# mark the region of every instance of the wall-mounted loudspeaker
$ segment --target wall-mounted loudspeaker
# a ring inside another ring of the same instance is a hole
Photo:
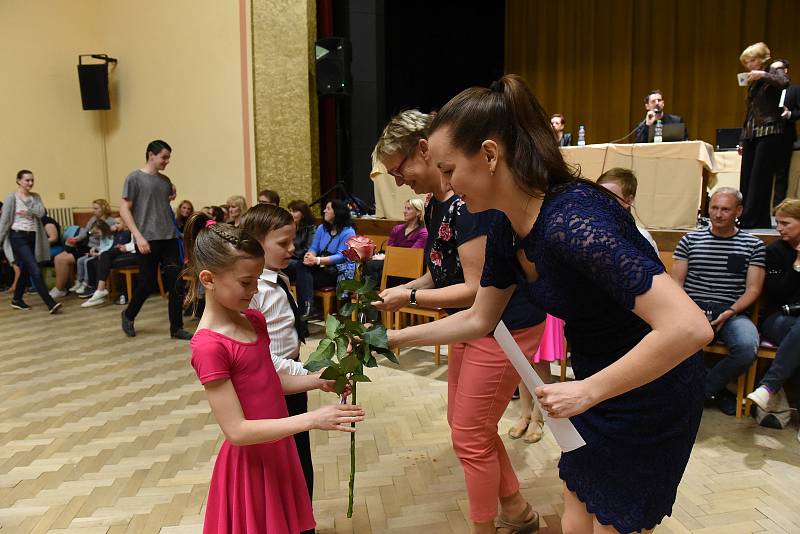
[[[316,87],[319,95],[334,95],[345,96],[350,94],[352,81],[350,71],[351,53],[350,42],[340,37],[331,37],[317,40],[315,48],[316,52]]]
[[[100,64],[78,64],[78,71],[82,105],[84,110],[107,110],[111,109],[108,80],[108,63]]]

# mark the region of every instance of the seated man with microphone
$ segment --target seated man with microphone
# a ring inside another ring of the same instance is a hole
[[[661,120],[662,125],[684,123],[683,119],[679,116],[664,113],[665,103],[660,89],[653,89],[645,96],[644,101],[646,112],[646,116],[635,129],[635,143],[645,143],[649,142],[649,134],[650,126],[654,125],[657,120]],[[688,139],[685,128],[684,130],[684,140]]]

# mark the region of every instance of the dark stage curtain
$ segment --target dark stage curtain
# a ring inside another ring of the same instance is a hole
[[[741,127],[745,108],[745,88],[737,86],[736,73],[745,71],[737,57],[747,45],[763,40],[770,47],[773,59],[786,58],[792,63],[789,74],[800,84],[800,41],[797,37],[800,20],[800,3],[796,0],[572,0],[568,2],[545,0],[507,0],[506,27],[505,72],[523,75],[548,113],[563,113],[575,144],[579,124],[586,125],[588,143],[608,142],[623,136],[644,117],[643,97],[652,88],[662,89],[666,105],[665,112],[682,116],[688,125],[689,138],[715,143],[716,127]]]

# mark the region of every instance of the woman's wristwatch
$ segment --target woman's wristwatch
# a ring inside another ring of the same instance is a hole
[[[800,272],[800,264],[796,263],[793,263],[792,266],[793,270],[797,272]]]
[[[417,307],[417,303],[416,296],[417,289],[415,288],[410,290],[409,303],[412,307]]]

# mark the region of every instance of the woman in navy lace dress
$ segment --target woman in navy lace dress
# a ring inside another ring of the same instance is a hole
[[[558,470],[565,485],[563,532],[634,532],[651,530],[670,512],[698,430],[702,410],[704,371],[702,363],[691,356],[713,336],[705,316],[664,271],[656,253],[637,230],[633,219],[608,192],[572,174],[559,153],[545,113],[521,78],[509,74],[487,88],[470,88],[454,98],[439,112],[430,128],[431,155],[444,177],[466,202],[470,212],[498,209],[488,236],[484,271],[475,303],[470,309],[433,323],[390,332],[390,346],[442,343],[484,335],[495,327],[515,287],[520,284],[534,305],[566,321],[565,333],[570,343],[576,381],[545,385],[535,392],[543,408],[553,417],[569,417],[588,444],[561,457]]]

